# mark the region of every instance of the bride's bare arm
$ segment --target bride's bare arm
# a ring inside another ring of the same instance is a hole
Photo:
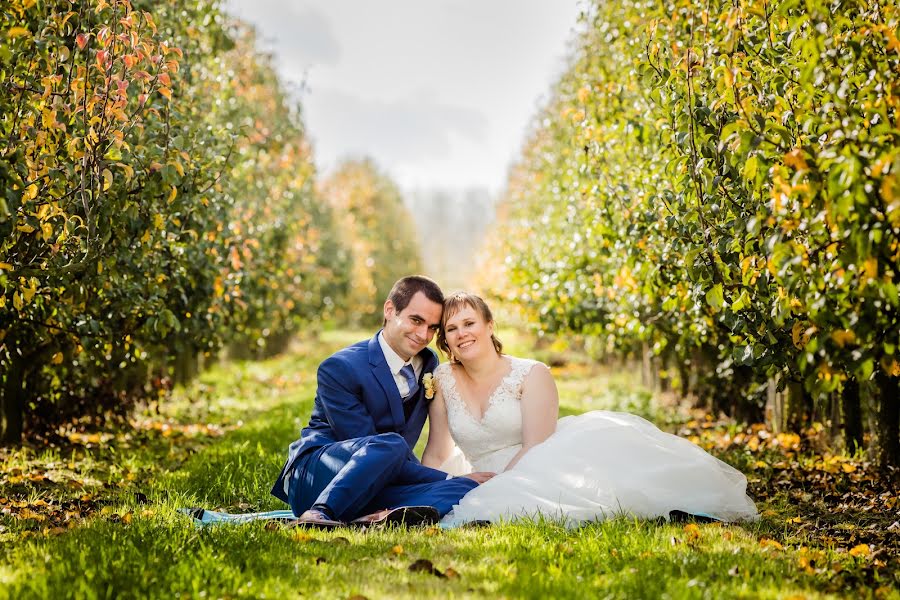
[[[421,461],[423,465],[434,468],[439,468],[451,455],[454,444],[449,429],[448,421],[444,398],[439,387],[429,407],[429,433],[425,449]]]
[[[509,470],[533,447],[547,439],[555,431],[558,417],[559,402],[558,393],[553,377],[547,366],[539,363],[532,368],[523,383],[523,390],[521,400],[522,426],[522,447],[507,465],[504,470]]]

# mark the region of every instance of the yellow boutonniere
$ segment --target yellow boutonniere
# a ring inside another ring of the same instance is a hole
[[[434,397],[435,393],[435,385],[434,378],[432,373],[427,373],[423,375],[423,382],[425,393],[425,398],[430,400]]]

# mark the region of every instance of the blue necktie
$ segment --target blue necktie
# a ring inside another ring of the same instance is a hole
[[[419,387],[415,374],[415,372],[411,364],[407,364],[401,368],[400,372],[405,378],[408,386],[409,392],[404,398],[407,399],[411,398],[418,391]]]

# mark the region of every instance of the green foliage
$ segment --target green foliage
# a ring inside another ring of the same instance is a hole
[[[255,51],[253,34],[227,20],[214,3],[96,1],[78,3],[19,1],[0,14],[4,38],[0,40],[0,184],[6,193],[0,212],[0,361],[3,423],[0,432],[6,441],[17,441],[26,407],[35,426],[40,420],[123,409],[164,375],[171,360],[214,350],[227,341],[264,345],[267,336],[293,331],[314,316],[323,317],[347,284],[338,274],[345,260],[336,239],[331,211],[313,195],[313,164],[298,112],[290,107],[268,60]]]
[[[765,379],[800,380],[816,395],[839,390],[846,378],[886,377],[896,389],[900,366],[895,358],[900,335],[896,281],[900,259],[900,199],[896,192],[896,171],[900,168],[898,112],[900,45],[896,37],[899,16],[895,3],[783,1],[777,2],[626,2],[618,6],[596,1],[588,12],[570,63],[510,179],[505,206],[507,232],[494,254],[505,262],[505,276],[494,293],[520,307],[527,318],[543,331],[598,336],[610,352],[635,352],[643,343],[684,370],[698,372],[700,393],[718,397],[733,410],[738,396],[758,402]]]
[[[413,220],[405,206],[398,187],[386,174],[382,173],[371,159],[345,161],[321,184],[322,194],[336,214],[345,245],[350,248],[352,256],[351,288],[344,304],[340,309],[345,321],[358,324],[376,324],[382,321],[382,305],[392,286],[400,277],[421,272],[422,264]]]

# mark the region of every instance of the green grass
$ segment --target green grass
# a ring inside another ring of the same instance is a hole
[[[111,597],[348,598],[358,594],[370,598],[472,597],[635,598],[811,598],[843,596],[899,598],[894,573],[874,570],[869,559],[819,544],[785,519],[794,507],[783,501],[760,506],[769,515],[752,525],[690,527],[620,519],[569,530],[551,523],[523,523],[453,530],[401,528],[369,532],[348,529],[326,532],[268,528],[262,523],[197,529],[174,509],[191,505],[240,511],[286,508],[268,493],[287,448],[307,419],[314,394],[316,364],[333,350],[367,335],[360,332],[329,332],[320,339],[297,344],[289,354],[266,362],[225,364],[214,367],[156,412],[139,416],[133,428],[70,436],[71,443],[53,448],[28,448],[0,454],[0,598],[104,598]],[[667,422],[674,420],[624,374],[611,374],[584,364],[557,369],[562,415],[597,408],[624,409]],[[528,355],[524,339],[509,334],[503,338],[512,352]]]

